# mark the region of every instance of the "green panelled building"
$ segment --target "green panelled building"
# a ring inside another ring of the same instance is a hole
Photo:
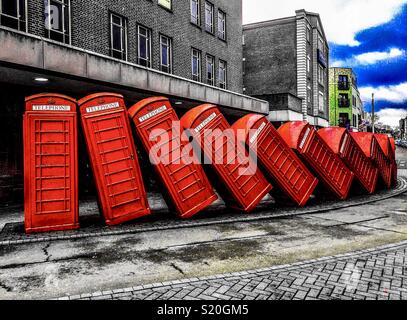
[[[329,73],[329,87],[330,97],[329,101],[330,107],[330,126],[338,126],[351,128],[355,131],[358,131],[363,119],[364,112],[363,111],[363,106],[357,86],[357,78],[352,69],[350,68],[330,68]]]

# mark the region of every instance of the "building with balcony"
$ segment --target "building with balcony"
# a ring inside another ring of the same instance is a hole
[[[329,48],[320,16],[315,13],[308,12],[304,10],[297,10],[295,16],[245,25],[243,27],[244,42],[243,47],[243,69],[244,93],[268,101],[270,105],[270,112],[269,119],[277,126],[286,121],[305,120],[317,127],[325,127],[329,126],[328,82]]]
[[[2,0],[0,5],[0,102],[2,107],[0,113],[0,202],[21,201],[23,196],[22,181],[23,160],[22,149],[22,116],[24,112],[24,97],[43,92],[55,92],[68,95],[78,99],[92,93],[106,91],[119,93],[125,96],[128,106],[146,97],[160,95],[169,97],[180,116],[192,107],[205,102],[217,104],[232,121],[249,112],[268,114],[269,107],[267,102],[242,94],[243,81],[242,70],[242,0],[231,1],[223,0],[139,0],[135,1],[125,0]],[[86,152],[82,142],[79,154],[80,160],[80,177],[90,176]],[[90,179],[83,178],[82,186]]]
[[[329,78],[330,98],[329,102],[330,116],[330,126],[338,126],[350,128],[354,131],[363,130],[362,126],[364,118],[364,110],[357,83],[357,77],[351,68],[329,68]]]

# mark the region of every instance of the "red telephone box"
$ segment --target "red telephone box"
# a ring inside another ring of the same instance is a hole
[[[232,127],[236,131],[238,141],[245,144],[255,152],[262,167],[271,179],[274,184],[278,186],[280,190],[287,194],[292,201],[300,206],[304,206],[309,199],[318,183],[318,181],[301,161],[292,149],[288,146],[265,116],[253,114],[249,114],[236,122]],[[242,130],[244,135],[239,134],[237,130]]]
[[[136,150],[124,101],[123,96],[112,93],[101,93],[88,96],[78,101],[80,109],[82,126],[92,169],[98,194],[100,207],[107,225],[115,225],[148,215],[150,211],[139,164]]]
[[[395,160],[395,155],[392,151],[392,149],[389,137],[385,134],[374,134],[374,138],[382,151],[385,157],[386,161],[387,170],[389,177],[389,178],[386,182],[387,187],[390,189],[393,183],[393,167]]]
[[[389,188],[391,187],[391,167],[387,158],[379,144],[373,133],[361,132],[355,132],[350,134],[351,135],[364,152],[366,156],[370,158],[374,163],[379,170],[379,174],[385,184],[386,187]]]
[[[199,142],[199,146],[207,158],[212,159],[211,166],[216,173],[216,177],[213,181],[218,182],[218,186],[217,190],[221,195],[227,205],[238,210],[248,212],[252,211],[267,194],[271,191],[272,187],[267,181],[263,175],[250,158],[245,157],[245,148],[239,143],[235,143],[235,136],[233,130],[223,115],[215,105],[206,104],[197,107],[189,111],[182,117],[181,122],[182,127],[188,130],[194,139]],[[249,172],[253,169],[254,173]]]
[[[138,135],[147,152],[150,154],[150,158],[153,162],[154,168],[162,182],[170,199],[169,206],[174,209],[181,218],[189,218],[203,210],[218,199],[204,172],[202,167],[197,160],[191,161],[183,151],[186,146],[189,142],[185,134],[176,129],[176,124],[179,124],[179,120],[168,99],[164,97],[155,97],[142,100],[129,109],[129,115],[133,120]],[[161,154],[159,149],[168,150]]]
[[[364,189],[371,194],[374,193],[377,183],[379,172],[371,160],[367,157],[363,151],[352,137],[350,133],[347,129],[338,127],[332,127],[328,128],[319,129],[318,134],[325,142],[344,162],[355,175],[355,176]]]
[[[25,98],[25,113],[23,119],[24,169],[24,195],[25,227],[26,233],[57,231],[79,228],[78,216],[77,141],[77,123],[76,100],[67,96],[56,94],[39,94]]]
[[[300,157],[309,167],[332,193],[336,195],[340,199],[347,199],[353,181],[354,175],[346,166],[342,161],[329,147],[321,138],[313,127],[306,122],[297,121],[295,122],[288,122],[279,128],[278,131],[281,136],[290,147],[295,150]]]

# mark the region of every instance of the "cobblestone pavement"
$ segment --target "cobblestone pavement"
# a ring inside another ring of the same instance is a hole
[[[200,278],[121,289],[67,297],[60,299],[105,300],[109,299],[130,300],[262,300],[327,300],[331,299],[352,300],[407,300],[407,241],[398,244],[331,257],[308,261],[285,266],[281,266],[258,270]]]

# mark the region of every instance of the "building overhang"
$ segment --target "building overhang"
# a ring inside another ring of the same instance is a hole
[[[301,113],[286,109],[287,110],[278,110],[270,111],[269,116],[268,118],[270,122],[278,122],[297,121],[303,121],[303,114]]]
[[[213,87],[187,79],[168,74],[155,70],[101,55],[82,49],[62,44],[26,33],[0,27],[0,66],[6,75],[12,78],[14,73],[16,79],[7,79],[2,76],[1,81],[25,84],[32,79],[33,75],[45,75],[52,80],[47,86],[54,86],[56,90],[62,85],[65,91],[74,91],[75,87],[87,92],[96,90],[113,88],[117,91],[121,91],[141,97],[155,95],[163,95],[173,99],[180,99],[192,104],[205,103],[212,103],[217,105],[226,113],[237,115],[248,113],[257,113],[268,115],[270,106],[268,102],[233,92]]]

